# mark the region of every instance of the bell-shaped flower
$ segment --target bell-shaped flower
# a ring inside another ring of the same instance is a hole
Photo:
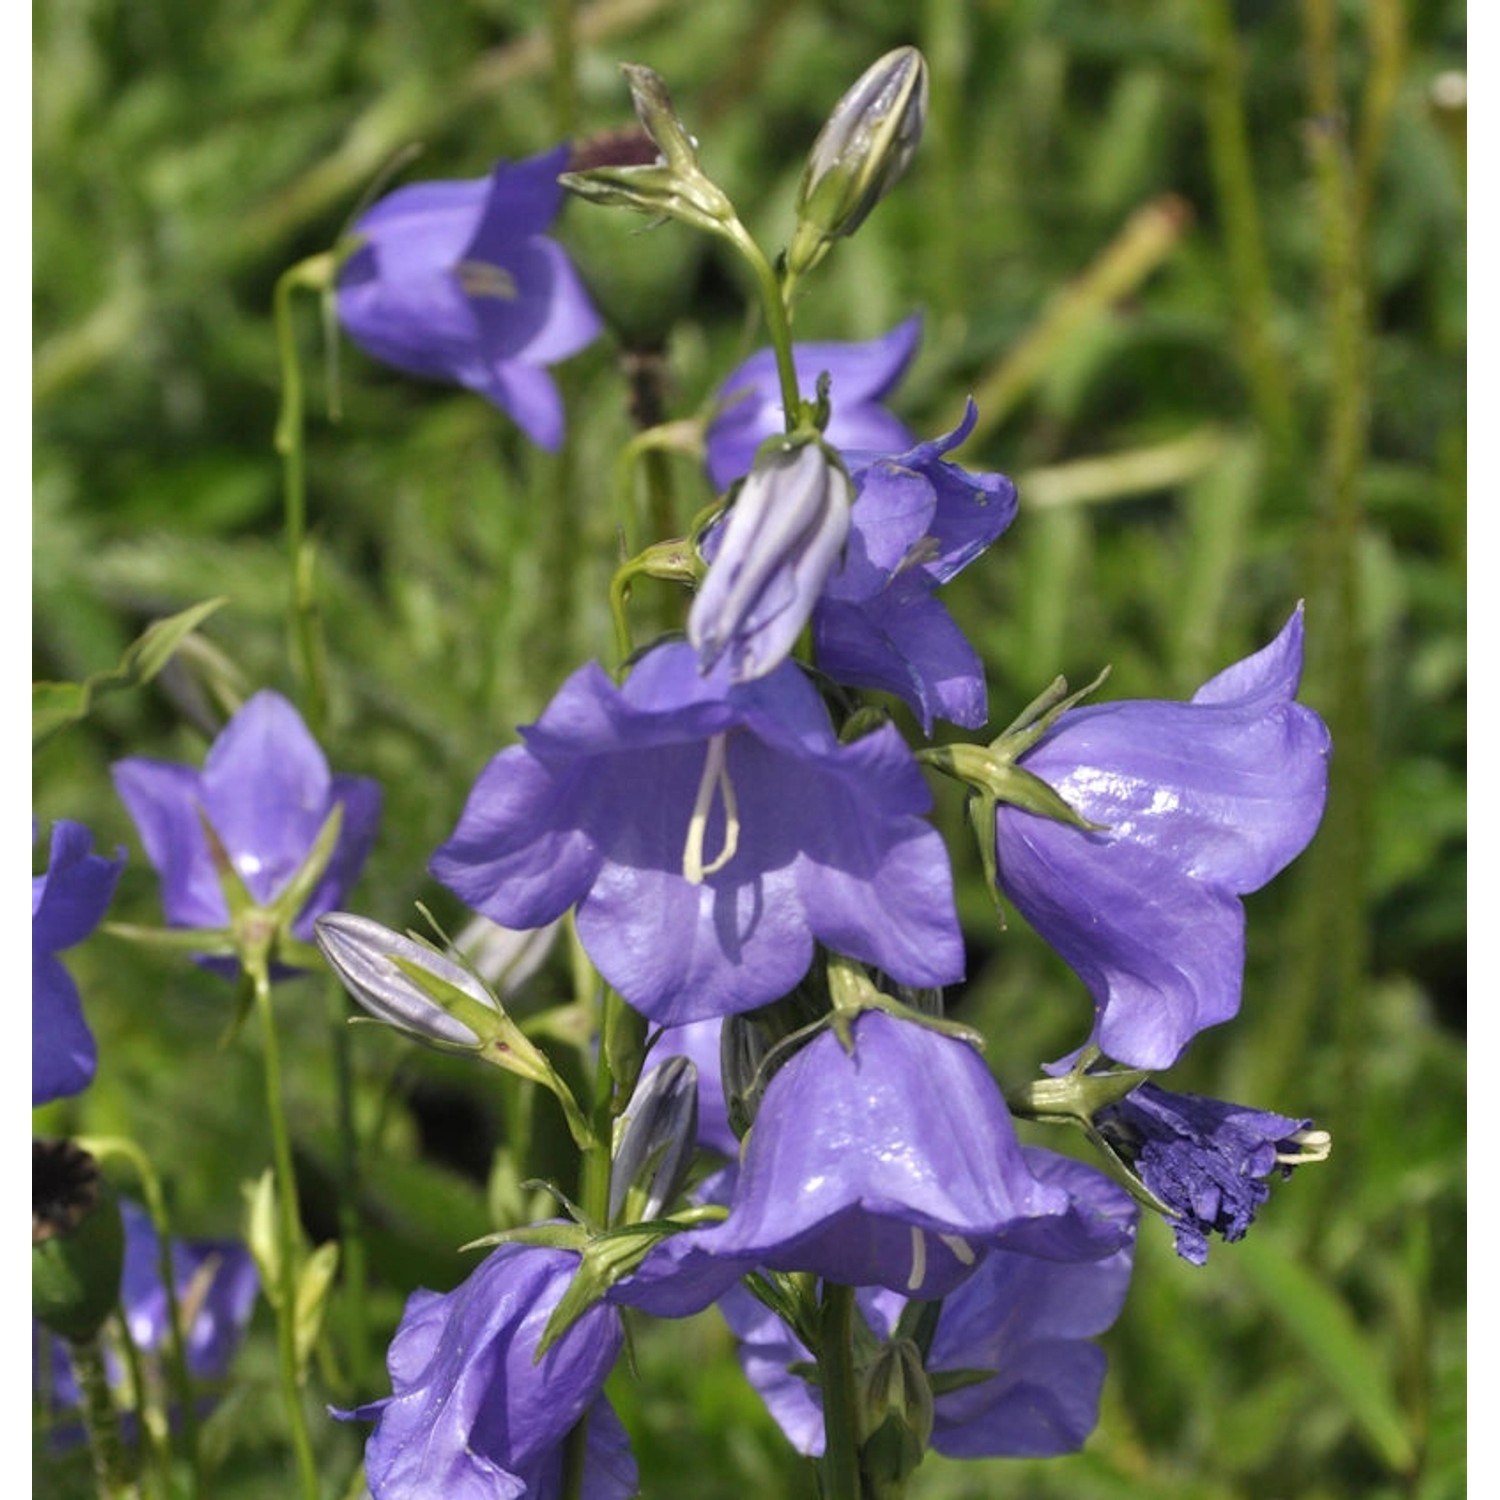
[[[249,1249],[232,1240],[173,1241],[170,1247],[174,1292],[183,1322],[183,1349],[188,1375],[208,1397],[226,1374],[253,1312],[260,1283]],[[173,1389],[162,1367],[172,1337],[170,1306],[161,1273],[159,1239],[148,1214],[133,1202],[120,1202],[125,1238],[119,1301],[132,1341],[152,1373],[151,1387]],[[81,1406],[81,1397],[64,1340],[33,1326],[34,1388],[58,1417]],[[123,1386],[128,1376],[108,1346],[104,1354],[110,1384]],[[65,1444],[75,1431],[65,1426],[57,1436]]]
[[[1204,683],[1189,702],[1142,700],[1095,704],[1066,710],[1017,764],[1052,787],[1099,832],[1086,830],[1002,804],[996,819],[999,884],[1027,920],[1087,984],[1097,1005],[1093,1041],[1109,1058],[1152,1070],[1169,1066],[1196,1032],[1234,1016],[1240,1004],[1244,956],[1244,915],[1240,897],[1260,888],[1302,851],[1317,828],[1326,797],[1330,739],[1321,717],[1295,701],[1302,665],[1303,625],[1300,607],[1273,642]]]
[[[1119,1248],[1096,1259],[1060,1262],[1009,1249],[991,1250],[969,1278],[944,1298],[925,1365],[935,1388],[931,1445],[949,1458],[1048,1457],[1078,1450],[1096,1423],[1106,1357],[1092,1340],[1114,1322],[1124,1301],[1132,1269],[1136,1208],[1128,1195],[1093,1168],[1036,1148],[1024,1148],[1026,1163],[1037,1179],[1069,1194],[1075,1212],[1114,1232]],[[790,1441],[802,1454],[821,1455],[825,1446],[821,1390],[797,1371],[813,1358],[784,1322],[741,1288],[733,1288],[718,1304],[738,1339],[741,1367]],[[906,1297],[882,1287],[860,1290],[856,1304],[872,1334],[882,1342],[900,1334]],[[945,1373],[967,1377],[945,1389]]]
[[[509,414],[535,444],[551,450],[560,446],[565,423],[560,395],[546,367],[582,349],[600,333],[600,321],[565,251],[545,233],[558,213],[563,191],[557,179],[567,163],[569,148],[563,145],[515,164],[500,162],[485,179],[416,183],[396,189],[364,213],[351,229],[360,244],[339,269],[337,315],[352,340],[373,357],[413,375],[464,384]]]
[[[866,1011],[852,1022],[852,1052],[830,1028],[801,1049],[773,1075],[746,1141],[727,1220],[685,1238],[694,1252],[786,1271],[808,1272],[844,1285],[884,1287],[930,1301],[945,1297],[969,1277],[986,1254],[1002,1246],[1050,1259],[1097,1259],[1119,1248],[1125,1237],[1119,1225],[1079,1211],[1067,1189],[1038,1178],[1026,1161],[999,1088],[978,1053],[967,1042],[879,1011]]]
[[[454,833],[431,862],[434,875],[478,911],[509,927],[541,926],[576,903],[579,939],[603,976],[639,1011],[666,1027],[753,1008],[786,994],[810,967],[816,941],[913,985],[943,985],[962,976],[963,957],[946,848],[924,817],[931,797],[912,756],[892,726],[841,746],[816,692],[793,662],[752,683],[732,684],[723,669],[700,676],[693,647],[679,640],[649,651],[620,688],[594,663],[574,673],[520,744],[498,754],[480,775]]]
[[[732,680],[742,682],[766,675],[786,659],[810,616],[848,535],[853,494],[848,475],[819,442],[808,441],[776,445],[760,454],[723,522],[712,534],[710,567],[689,612],[687,632],[705,673],[727,658]]]
[[[842,453],[902,453],[915,442],[912,432],[881,404],[901,380],[914,355],[921,332],[921,317],[914,316],[871,341],[802,343],[793,345],[793,362],[799,389],[809,398],[821,374],[830,376],[831,418],[823,435],[828,443]],[[751,355],[718,389],[719,410],[706,432],[706,462],[713,485],[721,491],[751,471],[760,443],[787,430],[774,353],[768,346]]]
[[[207,820],[254,902],[268,907],[300,871],[335,806],[342,806],[341,830],[327,865],[291,927],[296,938],[311,941],[315,919],[339,903],[356,878],[373,844],[381,803],[380,787],[369,778],[331,774],[325,756],[292,705],[277,693],[262,691],[243,704],[212,745],[202,768],[139,758],[120,760],[111,768],[116,788],[135,822],[148,856],[161,876],[165,918],[171,927],[224,929],[230,916],[203,824]]]
[[[387,1356],[392,1395],[336,1416],[348,1420],[376,1420],[366,1446],[366,1475],[373,1500],[522,1500],[561,1500],[566,1438],[581,1418],[588,1416],[582,1492],[593,1500],[626,1500],[636,1492],[637,1478],[627,1439],[601,1390],[623,1343],[619,1312],[599,1302],[584,1311],[538,1360],[537,1351],[546,1325],[578,1266],[578,1255],[565,1250],[502,1243],[454,1290],[444,1295],[421,1289],[410,1297]]]
[[[1299,1120],[1207,1097],[1170,1092],[1148,1082],[1093,1117],[1099,1133],[1148,1190],[1178,1216],[1173,1222],[1177,1254],[1196,1266],[1206,1262],[1211,1232],[1230,1242],[1242,1239],[1269,1192],[1273,1176],[1290,1177],[1293,1167],[1326,1158],[1330,1143],[1328,1133],[1313,1128],[1310,1119]]]
[[[97,1064],[96,1042],[86,1022],[76,984],[56,954],[82,942],[102,921],[124,861],[123,851],[113,860],[92,852],[92,835],[84,825],[68,820],[57,820],[52,831],[47,872],[32,879],[33,923],[33,1060],[32,1101],[34,1107],[82,1091],[93,1079]]]
[[[1001,473],[971,473],[944,458],[970,434],[978,413],[971,400],[961,425],[947,435],[853,470],[856,498],[843,563],[829,577],[812,617],[817,666],[840,683],[894,693],[910,706],[929,735],[935,717],[975,729],[988,718],[983,663],[934,592],[974,560],[1010,525],[1018,509],[1015,485]]]

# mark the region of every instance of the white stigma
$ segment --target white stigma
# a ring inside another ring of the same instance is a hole
[[[690,884],[699,885],[708,876],[722,869],[733,857],[737,849],[740,830],[735,793],[726,767],[727,735],[721,732],[710,739],[705,762],[687,832],[682,857],[683,876]],[[710,862],[704,863],[704,839],[716,792],[722,798],[725,824],[723,848]]]
[[[975,1264],[976,1256],[974,1250],[962,1237],[944,1234],[939,1236],[940,1241],[948,1248],[959,1262],[966,1267]]]
[[[926,1248],[924,1231],[915,1226],[911,1226],[912,1248],[912,1270],[907,1283],[907,1290],[913,1292],[919,1290],[925,1278],[926,1264]]]
[[[1331,1151],[1331,1137],[1329,1131],[1318,1129],[1303,1129],[1291,1136],[1288,1143],[1297,1147],[1295,1151],[1276,1153],[1277,1162],[1290,1166],[1319,1162],[1327,1159]]]

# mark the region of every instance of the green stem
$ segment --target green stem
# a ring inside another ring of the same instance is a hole
[[[369,1360],[369,1340],[365,1243],[360,1207],[359,1141],[354,1116],[351,1051],[346,999],[340,987],[330,985],[326,987],[334,1064],[339,1138],[339,1203],[340,1267],[346,1313],[345,1324],[350,1381],[354,1390],[365,1389]]]
[[[331,284],[337,259],[331,254],[320,254],[291,267],[277,280],[274,297],[274,316],[280,371],[282,397],[273,446],[282,459],[284,506],[290,580],[289,631],[293,665],[299,684],[304,714],[315,737],[322,731],[326,698],[326,665],[313,585],[313,554],[306,536],[305,395],[293,321],[293,294],[300,288],[325,291]]]
[[[296,1182],[282,1093],[278,1043],[269,978],[264,962],[254,966],[252,977],[263,1037],[267,1109],[272,1133],[274,1170],[278,1200],[278,1285],[275,1303],[280,1374],[303,1500],[317,1500],[319,1491],[317,1471],[301,1395],[296,1342],[296,1304],[300,1250],[298,1230],[299,1218]]]
[[[724,235],[739,251],[754,274],[776,361],[787,432],[795,431],[801,420],[801,401],[793,358],[791,329],[783,287],[769,261],[740,222],[736,219],[724,226]]]
[[[548,31],[551,50],[551,76],[555,137],[562,140],[570,139],[576,133],[577,117],[575,47],[574,37],[575,23],[573,0],[548,0]]]
[[[102,1500],[125,1500],[140,1493],[131,1477],[130,1464],[120,1437],[119,1417],[112,1398],[100,1340],[97,1335],[88,1339],[68,1342],[69,1356],[82,1400],[82,1412],[93,1464],[97,1492]]]
[[[821,1467],[823,1500],[861,1500],[861,1490],[853,1354],[854,1288],[825,1282],[822,1290],[818,1363],[823,1402],[826,1445]]]

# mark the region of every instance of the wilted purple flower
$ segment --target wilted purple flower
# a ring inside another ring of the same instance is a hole
[[[314,919],[338,904],[357,876],[373,843],[381,802],[379,786],[368,778],[330,774],[325,756],[288,700],[265,690],[244,703],[211,746],[201,771],[189,766],[137,758],[116,762],[112,769],[117,790],[136,823],[148,857],[161,875],[164,912],[170,926],[223,928],[230,918],[200,819],[211,824],[253,899],[268,906],[305,862],[320,831],[336,804],[344,808],[340,836],[328,865],[292,928],[297,938],[312,940]]]
[[[1271,644],[1209,680],[1188,703],[1146,700],[1096,704],[1067,710],[1017,764],[1054,787],[1079,814],[1106,829],[1092,833],[1002,804],[997,815],[1000,888],[1089,986],[1096,1002],[1095,1042],[1109,1057],[1140,1068],[1166,1068],[1199,1030],[1232,1017],[1239,1010],[1244,960],[1244,915],[1240,898],[1265,884],[1306,846],[1319,823],[1325,800],[1330,749],[1328,730],[1315,712],[1294,702],[1302,665],[1303,624],[1300,607]]]
[[[536,1354],[545,1326],[578,1266],[576,1253],[507,1243],[493,1251],[461,1285],[446,1295],[420,1289],[410,1297],[387,1356],[393,1395],[335,1416],[377,1422],[366,1446],[366,1474],[373,1500],[521,1500],[560,1500],[565,1441],[580,1417],[589,1416],[582,1492],[593,1500],[625,1500],[636,1492],[636,1471],[626,1438],[601,1390],[623,1343],[618,1312],[602,1302],[584,1312],[538,1361]]]
[[[97,1063],[95,1041],[84,1017],[77,985],[55,954],[82,942],[103,919],[124,861],[123,849],[113,861],[92,852],[92,834],[80,823],[59,819],[52,828],[48,870],[32,879],[33,925],[33,1107],[82,1091],[93,1079]]]
[[[691,645],[674,641],[647,653],[620,688],[594,663],[576,671],[518,745],[499,753],[481,773],[452,837],[435,855],[431,871],[471,906],[509,927],[540,926],[576,903],[578,936],[601,973],[635,1008],[665,1026],[750,1009],[786,994],[809,969],[816,940],[913,985],[942,985],[961,977],[963,956],[944,842],[924,820],[930,796],[910,753],[892,726],[840,746],[814,689],[792,662],[760,680],[734,686],[722,669],[702,677]]]
[[[1206,1262],[1209,1234],[1216,1232],[1230,1243],[1243,1237],[1270,1191],[1268,1179],[1276,1172],[1288,1178],[1294,1166],[1327,1157],[1329,1144],[1328,1133],[1311,1129],[1311,1120],[1298,1120],[1207,1097],[1170,1092],[1148,1082],[1094,1117],[1098,1130],[1157,1198],[1180,1215],[1174,1222],[1177,1254],[1194,1265]]]
[[[711,565],[690,609],[687,631],[705,673],[726,658],[732,680],[742,682],[766,675],[788,657],[848,536],[853,495],[848,476],[818,442],[802,442],[759,457],[723,522],[713,533]]]
[[[972,400],[959,427],[944,436],[853,471],[857,497],[842,565],[829,578],[812,617],[817,665],[839,682],[891,692],[907,702],[930,735],[934,717],[975,729],[988,718],[983,663],[934,593],[983,552],[1012,523],[1017,505],[1015,485],[1001,473],[969,473],[943,457],[966,440],[978,416]]]
[[[785,1271],[806,1271],[848,1286],[878,1285],[931,1300],[946,1296],[971,1275],[985,1253],[1001,1246],[1052,1259],[1097,1259],[1121,1246],[1121,1228],[1076,1210],[1067,1189],[1038,1179],[1026,1162],[998,1087],[972,1045],[916,1024],[870,1010],[853,1021],[853,1052],[829,1029],[799,1051],[771,1078],[747,1141],[727,1220],[690,1238],[695,1251]]]
[[[582,349],[600,332],[600,321],[563,249],[544,234],[557,214],[563,194],[557,175],[565,168],[570,148],[564,145],[515,164],[498,163],[487,178],[410,184],[384,197],[359,218],[351,232],[363,242],[340,268],[337,297],[338,317],[353,340],[370,355],[411,374],[463,384],[508,413],[535,444],[554,450],[561,444],[564,420],[560,394],[544,368]]]
[[[944,1299],[926,1363],[928,1373],[993,1371],[990,1377],[935,1396],[932,1446],[949,1457],[1047,1457],[1078,1450],[1095,1424],[1106,1356],[1091,1340],[1110,1326],[1120,1310],[1130,1280],[1136,1210],[1129,1196],[1092,1168],[1045,1151],[1025,1147],[1026,1163],[1038,1179],[1069,1193],[1075,1212],[1114,1232],[1121,1247],[1099,1259],[1061,1262],[1005,1249],[992,1250],[964,1283]],[[819,1456],[825,1447],[821,1391],[791,1367],[811,1362],[811,1354],[780,1319],[741,1288],[733,1288],[718,1304],[738,1338],[741,1365],[786,1436],[801,1453]],[[885,1341],[895,1332],[907,1298],[884,1288],[865,1288],[857,1296],[858,1307],[875,1338]]]
[[[821,373],[830,375],[831,418],[824,435],[829,444],[843,452],[898,453],[909,449],[915,440],[909,429],[880,404],[900,381],[915,352],[921,332],[921,318],[914,316],[872,341],[851,343],[829,342],[793,345],[793,362],[800,390],[809,398]],[[707,429],[707,466],[712,483],[721,491],[751,471],[757,449],[764,440],[785,431],[786,425],[773,350],[768,347],[757,351],[731,374],[718,391],[720,410]]]
[[[260,1283],[250,1251],[237,1241],[171,1241],[174,1290],[184,1324],[184,1350],[189,1376],[210,1383],[224,1376],[252,1315]],[[159,1240],[148,1213],[134,1203],[119,1203],[125,1231],[124,1260],[119,1299],[133,1343],[147,1360],[160,1359],[171,1343],[171,1322],[166,1290],[161,1277]],[[58,1411],[80,1406],[80,1395],[64,1341],[34,1326],[34,1384]],[[106,1363],[112,1384],[122,1382],[126,1375],[107,1350]]]

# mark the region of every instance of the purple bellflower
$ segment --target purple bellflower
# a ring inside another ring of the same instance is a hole
[[[605,1302],[590,1307],[538,1361],[536,1354],[545,1326],[578,1267],[575,1253],[506,1243],[495,1249],[459,1287],[444,1295],[420,1289],[410,1297],[387,1356],[393,1395],[336,1416],[346,1420],[376,1420],[366,1448],[366,1474],[373,1500],[522,1500],[561,1500],[565,1439],[582,1416],[589,1418],[582,1492],[593,1500],[626,1500],[636,1492],[637,1476],[626,1437],[601,1390],[623,1343],[619,1313]]]
[[[355,222],[352,233],[363,241],[339,271],[337,313],[350,337],[372,357],[414,375],[464,384],[509,414],[535,444],[553,451],[561,444],[564,422],[561,398],[545,367],[580,350],[598,335],[601,322],[564,250],[544,233],[556,216],[563,196],[557,177],[567,164],[569,148],[565,145],[514,164],[498,163],[487,178],[410,184],[381,199]]]
[[[934,717],[976,729],[987,720],[987,701],[983,665],[935,592],[975,559],[1012,523],[1018,506],[1015,485],[1001,473],[969,473],[943,456],[966,440],[978,416],[971,400],[961,425],[949,434],[892,457],[877,460],[854,472],[857,501],[842,566],[829,577],[812,618],[818,667],[847,685],[891,692],[911,706],[930,736]]]
[[[250,1250],[236,1241],[171,1241],[174,1290],[185,1325],[184,1352],[189,1376],[209,1384],[223,1378],[249,1324],[260,1285]],[[160,1268],[159,1239],[148,1214],[134,1203],[120,1202],[125,1238],[120,1304],[135,1346],[149,1360],[162,1358],[171,1340],[170,1310]],[[58,1412],[78,1407],[82,1402],[64,1341],[34,1325],[35,1377],[38,1390]],[[106,1349],[106,1364],[112,1384],[124,1382],[124,1371]]]
[[[962,976],[963,955],[945,846],[923,817],[931,798],[911,753],[890,725],[847,745],[838,744],[818,694],[793,662],[749,684],[731,684],[723,667],[704,678],[691,645],[679,640],[649,651],[620,688],[594,663],[574,673],[520,744],[499,753],[481,773],[452,836],[433,857],[432,873],[472,907],[509,927],[541,926],[577,903],[578,936],[600,972],[636,1009],[669,1027],[753,1008],[791,991],[812,963],[815,940],[915,986],[939,986]]]
[[[77,986],[56,954],[83,941],[103,919],[124,861],[123,851],[113,860],[92,852],[92,835],[84,825],[68,820],[58,820],[52,830],[48,871],[32,879],[33,923],[33,1107],[80,1092],[93,1080],[97,1064],[96,1044],[84,1016]]]
[[[1240,1004],[1244,957],[1244,915],[1240,897],[1260,888],[1302,851],[1319,825],[1326,794],[1331,739],[1319,715],[1294,701],[1302,666],[1303,626],[1300,607],[1272,643],[1212,678],[1187,702],[1144,700],[1094,704],[1068,710],[1016,763],[1056,789],[1076,811],[1105,830],[1092,833],[1004,804],[997,811],[999,885],[1031,924],[1083,979],[1097,1004],[1093,1041],[1110,1058],[1148,1070],[1169,1067],[1196,1032],[1234,1016]]]
[[[373,843],[382,799],[378,785],[368,778],[330,774],[326,758],[292,705],[275,692],[261,691],[244,704],[210,747],[203,769],[140,758],[121,760],[112,767],[115,786],[137,825],[146,853],[161,876],[164,912],[169,926],[224,928],[229,916],[200,818],[211,824],[256,903],[269,905],[303,864],[332,809],[341,803],[344,815],[337,845],[323,874],[293,926],[295,936],[310,942],[315,919],[339,903],[357,876]]]
[[[881,405],[902,378],[914,355],[921,333],[921,317],[914,316],[871,341],[809,343],[793,345],[793,362],[800,391],[809,398],[821,373],[830,375],[831,418],[823,437],[840,452],[897,453],[907,451],[915,440],[909,429]],[[719,411],[706,430],[707,465],[712,484],[721,491],[750,472],[760,443],[786,430],[774,353],[768,346],[755,352],[729,376],[719,389]]]
[[[1313,1129],[1311,1120],[1298,1120],[1207,1097],[1174,1093],[1148,1082],[1094,1116],[1097,1129],[1155,1196],[1180,1216],[1173,1222],[1177,1254],[1196,1266],[1206,1262],[1211,1232],[1230,1242],[1243,1238],[1269,1191],[1269,1180],[1278,1172],[1285,1179],[1296,1165],[1325,1158],[1329,1148],[1328,1133]]]
[[[926,1363],[928,1373],[993,1371],[989,1377],[935,1396],[932,1446],[949,1458],[1058,1456],[1079,1449],[1096,1424],[1106,1356],[1091,1340],[1112,1325],[1123,1303],[1131,1273],[1136,1209],[1128,1195],[1096,1170],[1046,1151],[1024,1148],[1027,1164],[1038,1179],[1068,1192],[1078,1212],[1113,1228],[1121,1238],[1120,1248],[1096,1260],[1061,1262],[1003,1249],[991,1250],[967,1280],[944,1299]],[[740,1365],[797,1451],[817,1457],[825,1450],[821,1390],[792,1369],[813,1359],[786,1324],[742,1288],[733,1288],[718,1304],[739,1341]],[[856,1297],[861,1314],[878,1340],[891,1338],[907,1298],[884,1288],[864,1288]]]
[[[684,1238],[693,1251],[785,1271],[806,1271],[843,1285],[884,1287],[930,1300],[945,1297],[969,1277],[986,1253],[1002,1246],[1052,1260],[1097,1259],[1120,1248],[1125,1236],[1119,1225],[1079,1211],[1066,1188],[1038,1179],[1024,1157],[1000,1091],[975,1048],[963,1041],[873,1010],[855,1018],[851,1054],[832,1030],[823,1032],[781,1067],[768,1085],[745,1146],[727,1220]]]
[[[723,657],[729,661],[732,680],[742,682],[766,675],[788,657],[842,551],[849,529],[853,493],[848,475],[818,442],[799,442],[760,455],[722,523],[711,531],[705,553],[712,552],[710,567],[689,611],[687,634],[706,673]]]

